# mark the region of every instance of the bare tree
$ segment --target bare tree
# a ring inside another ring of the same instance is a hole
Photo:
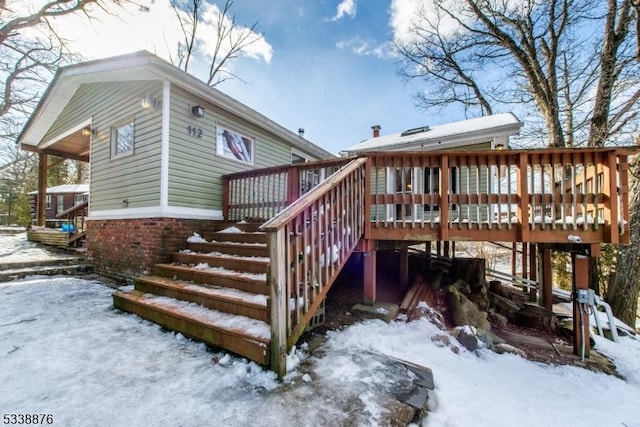
[[[234,2],[231,0],[227,0],[222,9],[216,9],[215,27],[216,37],[211,51],[203,52],[209,59],[208,74],[205,79],[208,85],[216,86],[229,79],[236,78],[242,80],[229,69],[229,64],[244,50],[259,40],[261,36],[257,34],[258,28],[257,20],[249,26],[242,26],[237,23],[235,14],[230,13]],[[182,40],[178,45],[176,55],[171,61],[182,70],[189,72],[193,57],[199,42],[197,36],[199,27],[203,20],[203,11],[208,5],[205,0],[189,0],[185,2],[180,0],[172,0],[171,5],[178,20],[182,35]]]
[[[135,3],[131,0],[52,0],[35,3],[28,1],[8,3],[0,0],[0,178],[2,182],[0,190],[0,199],[8,203],[8,210],[15,210],[14,203],[25,202],[24,193],[29,190],[38,168],[33,168],[35,161],[32,153],[22,152],[15,145],[15,140],[27,117],[33,110],[45,88],[58,67],[74,60],[76,56],[66,48],[66,42],[54,29],[54,20],[67,15],[81,13],[91,19],[91,6],[105,9],[111,5],[118,5],[126,2]],[[67,165],[60,165],[51,171],[59,174]]]
[[[400,57],[401,75],[408,79],[422,78],[428,84],[428,90],[415,98],[425,109],[460,104],[466,112],[478,115],[491,114],[494,110],[518,107],[534,112],[542,127],[528,126],[530,132],[542,132],[547,145],[553,147],[570,147],[579,145],[600,146],[613,143],[632,144],[639,132],[640,88],[640,45],[639,24],[640,2],[632,0],[525,0],[514,2],[499,0],[434,0],[429,8],[424,2],[407,34],[396,41],[396,49]],[[631,325],[635,322],[636,304],[640,283],[640,265],[637,261],[638,242],[633,237],[640,235],[640,196],[632,194],[631,236],[633,244],[620,250],[618,260],[626,274],[617,274],[607,293],[608,300],[615,301],[616,314]],[[636,163],[631,169],[638,175],[640,168]],[[631,190],[639,189],[638,183],[632,183]]]

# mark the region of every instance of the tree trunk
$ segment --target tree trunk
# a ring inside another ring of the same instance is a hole
[[[630,212],[630,222],[629,226],[630,244],[620,247],[615,276],[607,292],[606,299],[611,306],[614,315],[635,329],[638,299],[640,295],[640,183],[638,178],[640,171],[640,161],[636,159],[629,164],[630,178],[629,200]]]

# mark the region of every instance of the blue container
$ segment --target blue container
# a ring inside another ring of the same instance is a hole
[[[63,223],[61,229],[62,232],[65,233],[69,233],[73,234],[75,229],[74,225],[72,224]]]

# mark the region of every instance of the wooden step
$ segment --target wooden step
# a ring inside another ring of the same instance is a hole
[[[206,286],[154,276],[140,277],[135,280],[135,288],[141,292],[168,297],[195,303],[214,310],[244,316],[269,323],[269,313],[267,307],[268,298],[264,295],[245,292],[230,288],[225,288],[214,286]]]
[[[225,242],[248,243],[256,243],[267,244],[267,234],[260,232],[253,232],[231,233],[223,233],[218,232],[214,233],[204,233],[203,238],[208,241]]]
[[[158,276],[208,285],[232,288],[252,293],[268,295],[269,291],[266,281],[266,274],[255,275],[243,274],[243,272],[220,269],[216,271],[195,269],[192,267],[175,264],[156,264],[154,267],[154,274]]]
[[[225,254],[231,254],[246,257],[268,257],[268,250],[266,244],[254,243],[222,242],[205,242],[191,243],[188,243],[188,249],[197,252],[209,253],[210,252],[219,252]]]
[[[138,291],[126,292],[117,291],[113,295],[114,305],[121,310],[133,313],[169,329],[214,346],[220,347],[248,358],[262,365],[268,365],[270,334],[270,328],[266,323],[256,320],[208,309],[191,303],[142,293]]]
[[[249,223],[245,222],[240,223],[228,222],[216,222],[214,225],[214,231],[217,232],[224,230],[227,230],[232,227],[240,230],[243,232],[256,232],[260,231],[260,228],[263,223],[259,222],[253,222]]]
[[[262,257],[237,257],[229,255],[220,254],[220,255],[179,252],[172,253],[172,261],[186,264],[198,264],[205,263],[212,267],[221,267],[225,269],[246,272],[254,274],[262,274],[268,271],[270,262],[268,258]]]

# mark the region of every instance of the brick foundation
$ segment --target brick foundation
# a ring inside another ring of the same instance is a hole
[[[135,277],[152,273],[154,263],[169,262],[171,253],[186,248],[187,238],[195,232],[201,234],[215,230],[216,221],[166,218],[147,218],[143,219],[94,220],[87,221],[87,254],[93,265],[96,272],[115,279],[131,283]]]

